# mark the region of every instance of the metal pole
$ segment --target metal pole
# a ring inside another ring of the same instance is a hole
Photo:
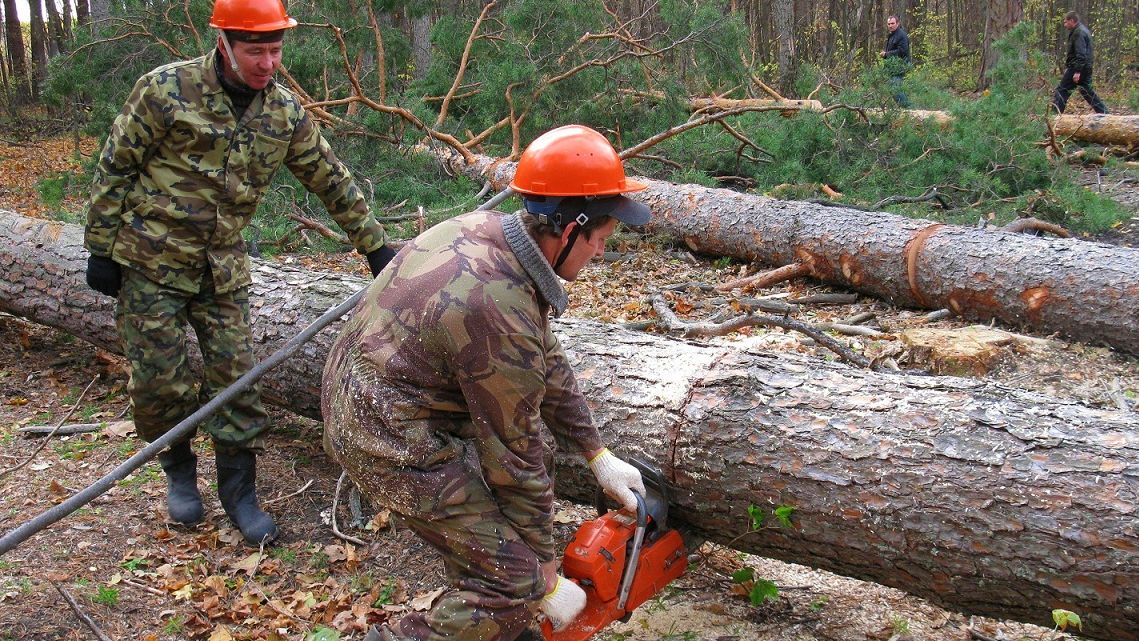
[[[186,435],[191,430],[294,353],[322,329],[351,310],[366,292],[368,288],[363,288],[310,324],[283,347],[253,368],[191,415],[100,479],[64,501],[12,530],[0,538],[0,555],[5,554],[39,531],[60,520],[107,491],[118,481],[124,478],[156,455],[170,444]]]
[[[0,557],[38,532],[67,516],[109,490],[116,482],[124,478],[195,427],[294,353],[320,331],[352,309],[369,289],[365,287],[314,321],[277,351],[261,362],[195,412],[94,483],[62,502],[5,534],[0,540]],[[514,191],[509,186],[476,210],[489,210],[513,195]]]

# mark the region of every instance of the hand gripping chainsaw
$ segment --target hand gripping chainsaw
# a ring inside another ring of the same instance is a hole
[[[624,511],[605,509],[604,493],[598,492],[596,503],[599,517],[582,524],[567,548],[562,563],[562,575],[580,585],[587,595],[586,605],[574,621],[561,630],[554,631],[549,621],[543,623],[542,630],[545,641],[584,641],[615,620],[627,620],[634,609],[658,593],[687,569],[688,555],[681,533],[667,527],[668,491],[659,468],[633,458],[629,462],[640,470],[646,489],[646,496],[636,493],[638,508],[635,517]]]

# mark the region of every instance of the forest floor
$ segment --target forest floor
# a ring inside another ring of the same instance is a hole
[[[354,526],[343,492],[335,515],[342,531],[365,541],[360,547],[338,537],[329,524],[340,470],[322,452],[319,423],[272,408],[274,427],[267,454],[260,461],[259,495],[284,530],[278,543],[262,551],[244,546],[217,504],[209,444],[198,437],[200,483],[208,512],[205,522],[194,528],[176,527],[165,520],[165,482],[155,462],[148,463],[89,505],[0,558],[0,641],[88,639],[98,636],[78,617],[82,614],[108,638],[120,640],[227,639],[360,639],[367,625],[426,606],[445,587],[440,559],[405,529],[394,527],[382,514]],[[688,573],[623,623],[598,634],[599,641],[886,641],[1059,640],[1073,637],[1047,628],[952,613],[898,590],[705,544]],[[8,531],[100,478],[143,446],[125,424],[127,367],[121,357],[97,349],[64,333],[0,314],[0,531]],[[983,375],[1011,385],[1100,406],[1131,405],[1139,387],[1139,362],[1112,350],[1043,336],[1012,340]],[[755,269],[650,247],[629,238],[631,252],[615,260],[595,263],[570,287],[571,315],[617,322],[651,319],[645,294],[671,284],[694,281],[715,284],[729,281]],[[895,336],[908,327],[961,328],[960,320],[925,321],[923,312],[897,309],[873,299],[859,298],[855,303],[807,309],[798,320],[823,323],[872,312],[870,324]],[[57,139],[34,145],[49,152],[31,158],[27,147],[0,144],[0,174],[61,171],[74,141]],[[779,586],[778,599],[753,606],[730,576],[745,566]],[[34,185],[0,180],[0,208],[42,215]],[[669,299],[681,319],[695,320],[710,316],[724,302],[681,291]],[[23,426],[107,422],[101,431],[47,440],[17,433]],[[867,354],[887,355],[915,367],[923,365],[895,339],[844,338]],[[764,334],[769,349],[821,353],[821,349],[799,335],[752,327],[750,335]],[[363,262],[353,255],[324,257],[286,256],[276,259],[365,274]],[[590,513],[577,505],[559,502],[555,530],[564,542]],[[796,280],[761,292],[766,296],[832,292],[816,284]],[[1135,218],[1098,240],[1139,246]],[[1124,178],[1099,176],[1099,184],[1111,186]],[[1051,605],[1041,603],[1041,618],[1047,621]],[[75,599],[74,609],[63,600],[63,591]],[[1130,195],[1127,182],[1113,188]]]

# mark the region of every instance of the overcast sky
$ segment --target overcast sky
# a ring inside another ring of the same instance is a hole
[[[26,22],[30,21],[29,9],[27,0],[16,0],[17,14],[22,22]]]

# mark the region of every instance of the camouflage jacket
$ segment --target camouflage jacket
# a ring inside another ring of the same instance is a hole
[[[494,212],[473,212],[441,223],[410,242],[376,280],[332,347],[323,382],[326,441],[339,458],[362,457],[352,467],[428,468],[462,452],[461,440],[475,447],[484,479],[510,522],[542,561],[553,559],[552,518],[553,494],[539,425],[547,425],[561,449],[582,453],[602,447],[600,437],[562,346],[550,329],[549,314],[564,311],[567,297],[556,275],[524,228],[518,215],[503,216]]]
[[[210,268],[217,292],[224,293],[250,284],[250,276],[241,230],[249,223],[276,170],[284,164],[304,186],[318,196],[361,254],[379,248],[385,242],[384,230],[368,211],[363,195],[293,93],[275,83],[259,92],[238,122],[215,69],[216,50],[201,58],[161,66],[139,79],[123,109],[115,121],[96,168],[87,215],[85,246],[94,255],[109,257],[146,274],[152,281],[189,293],[197,292],[205,269]]]

